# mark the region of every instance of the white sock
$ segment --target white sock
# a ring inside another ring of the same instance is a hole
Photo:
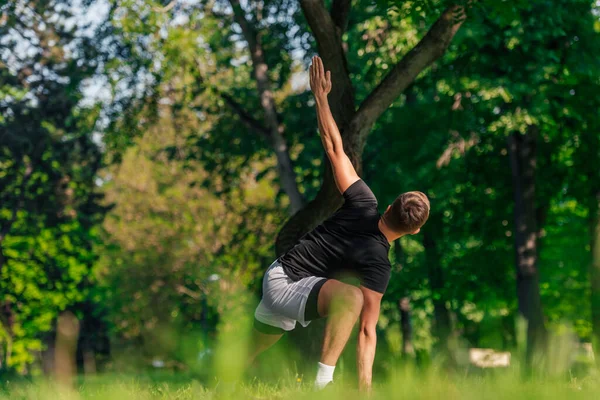
[[[336,366],[331,366],[318,362],[318,369],[314,385],[316,389],[323,389],[328,383],[333,381],[333,374]]]

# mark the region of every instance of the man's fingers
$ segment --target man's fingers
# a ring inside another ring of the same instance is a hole
[[[319,69],[319,75],[322,79],[324,76],[324,69],[322,59],[319,57],[317,57]]]
[[[311,65],[309,68],[309,75],[311,86],[318,85],[331,86],[331,71],[324,71],[324,65],[322,59],[318,56],[313,56]]]
[[[319,76],[319,60],[318,56],[314,56],[313,61],[315,77],[315,78],[318,82]]]

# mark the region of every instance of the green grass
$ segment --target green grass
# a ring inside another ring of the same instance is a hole
[[[339,377],[335,386],[317,394],[311,390],[310,381],[303,382],[289,374],[272,383],[265,383],[257,379],[235,384],[217,384],[216,380],[202,383],[187,374],[128,375],[104,374],[88,378],[79,378],[73,389],[68,389],[48,381],[18,382],[4,381],[0,387],[0,399],[23,400],[67,400],[170,399],[177,400],[200,399],[331,399],[348,400],[364,398],[356,389],[356,385],[351,376]],[[375,385],[373,399],[469,399],[477,400],[496,399],[516,400],[557,399],[598,399],[600,395],[600,379],[592,374],[584,378],[561,378],[526,381],[518,377],[516,372],[511,370],[474,375],[465,373],[449,375],[433,369],[425,373],[406,370],[399,370],[388,375],[387,382]]]

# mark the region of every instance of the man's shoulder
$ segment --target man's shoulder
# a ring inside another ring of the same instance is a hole
[[[357,235],[353,238],[349,244],[349,252],[352,258],[355,258],[355,261],[372,262],[385,262],[389,263],[388,255],[389,251],[389,244],[381,239],[376,233],[371,230],[366,231],[364,230],[357,233]]]
[[[354,198],[359,198],[364,200],[368,199],[372,199],[376,202],[377,200],[374,194],[370,188],[363,179],[359,178],[356,182],[349,186],[343,194],[343,196],[346,201],[356,199]]]
[[[377,213],[378,202],[375,196],[369,187],[361,179],[356,182],[345,191],[343,195],[344,199],[344,203],[340,209],[340,211],[349,212],[355,216],[359,216],[363,215],[367,216],[374,213]]]

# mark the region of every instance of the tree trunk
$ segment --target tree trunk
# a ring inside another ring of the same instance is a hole
[[[400,319],[402,338],[402,355],[404,359],[411,360],[415,359],[415,354],[414,347],[412,341],[412,330],[410,310],[410,299],[407,297],[403,297],[398,303],[400,314]]]
[[[591,242],[592,260],[590,266],[591,296],[591,309],[593,333],[592,344],[595,356],[596,363],[600,368],[600,191],[596,196],[595,209],[589,210],[592,218],[591,231]]]
[[[531,125],[525,134],[516,132],[508,136],[508,148],[510,159],[514,197],[514,219],[515,255],[518,308],[520,314],[527,322],[527,339],[526,362],[528,368],[532,366],[534,355],[543,355],[546,347],[547,335],[542,308],[539,288],[538,259],[538,249],[537,244],[538,234],[535,199],[536,149],[538,128]]]
[[[292,214],[298,212],[304,205],[305,201],[298,188],[296,177],[286,141],[283,135],[283,128],[279,121],[273,97],[271,82],[268,75],[268,66],[265,60],[260,35],[248,22],[245,17],[246,13],[242,8],[238,0],[230,0],[235,20],[240,26],[248,45],[252,61],[253,71],[256,82],[261,105],[263,110],[270,143],[276,155],[278,174],[283,190],[289,196]]]
[[[435,242],[430,233],[424,233],[424,242],[426,261],[428,270],[428,274],[433,301],[434,309],[434,314],[433,335],[438,339],[437,349],[448,366],[454,366],[454,358],[452,350],[452,323],[450,313],[446,305],[446,299],[444,293],[444,278],[440,263],[440,256]]]
[[[71,312],[67,311],[61,313],[57,320],[57,328],[55,346],[54,374],[58,382],[67,387],[71,386],[74,382],[75,377],[77,372],[76,357],[77,344],[80,330],[80,322]]]

